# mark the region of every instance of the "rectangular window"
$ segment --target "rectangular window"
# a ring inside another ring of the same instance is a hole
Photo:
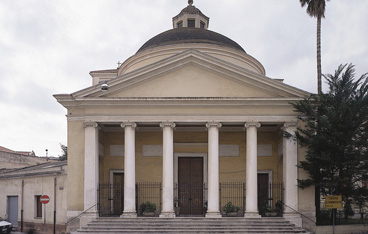
[[[200,23],[200,28],[204,29],[205,28],[205,24],[202,20]]]
[[[181,21],[177,23],[177,27],[179,28],[183,27],[183,21]]]
[[[188,27],[195,27],[195,20],[193,19],[188,19]]]
[[[41,196],[42,195],[36,195],[35,198],[35,217],[38,218],[42,218],[42,204],[40,200]]]

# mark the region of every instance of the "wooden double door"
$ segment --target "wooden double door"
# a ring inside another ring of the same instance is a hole
[[[204,214],[203,198],[204,194],[204,184],[203,161],[203,157],[178,157],[178,196],[180,211],[179,215],[184,216],[200,216]]]

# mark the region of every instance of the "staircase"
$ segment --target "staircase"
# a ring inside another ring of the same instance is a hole
[[[130,219],[116,218],[99,218],[73,233],[74,234],[88,233],[95,234],[102,234],[106,233],[110,234],[119,233],[190,233],[272,233],[276,234],[295,233],[308,233],[307,231],[294,225],[282,218],[262,218],[256,219],[234,218],[228,218],[212,219],[200,217],[196,218],[134,218]]]

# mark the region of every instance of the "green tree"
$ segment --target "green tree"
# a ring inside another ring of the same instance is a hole
[[[368,98],[368,78],[367,74],[362,75],[358,80],[354,80],[354,66],[345,64],[339,66],[334,75],[324,75],[330,90],[325,94],[313,95],[307,99],[298,102],[293,105],[295,111],[300,113],[300,119],[304,121],[304,126],[298,127],[296,135],[301,146],[306,147],[307,152],[305,161],[300,162],[299,167],[307,171],[311,175],[309,179],[298,180],[298,184],[302,189],[313,185],[320,188],[321,194],[328,194],[330,188],[335,187],[337,193],[343,195],[344,201],[348,204],[351,199],[359,203],[366,202],[368,198],[368,192],[367,187],[363,186],[368,177]]]
[[[324,16],[325,11],[326,1],[330,1],[328,0],[300,0],[300,3],[302,7],[303,7],[307,5],[306,13],[307,12],[309,16],[318,18],[317,19],[317,74],[318,94],[320,94],[322,90],[322,84],[321,82],[322,78],[321,63],[321,19],[325,17],[325,14]]]
[[[67,160],[67,146],[64,145],[60,143],[60,146],[62,151],[62,155],[59,155],[59,160],[62,161]]]

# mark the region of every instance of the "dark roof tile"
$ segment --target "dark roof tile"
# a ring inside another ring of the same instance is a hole
[[[139,52],[149,48],[160,46],[177,44],[196,43],[201,43],[214,44],[222,46],[230,47],[245,52],[243,48],[238,44],[234,41],[225,36],[215,32],[209,30],[197,28],[181,27],[183,28],[177,28],[166,31],[152,38],[145,43],[138,51]]]

